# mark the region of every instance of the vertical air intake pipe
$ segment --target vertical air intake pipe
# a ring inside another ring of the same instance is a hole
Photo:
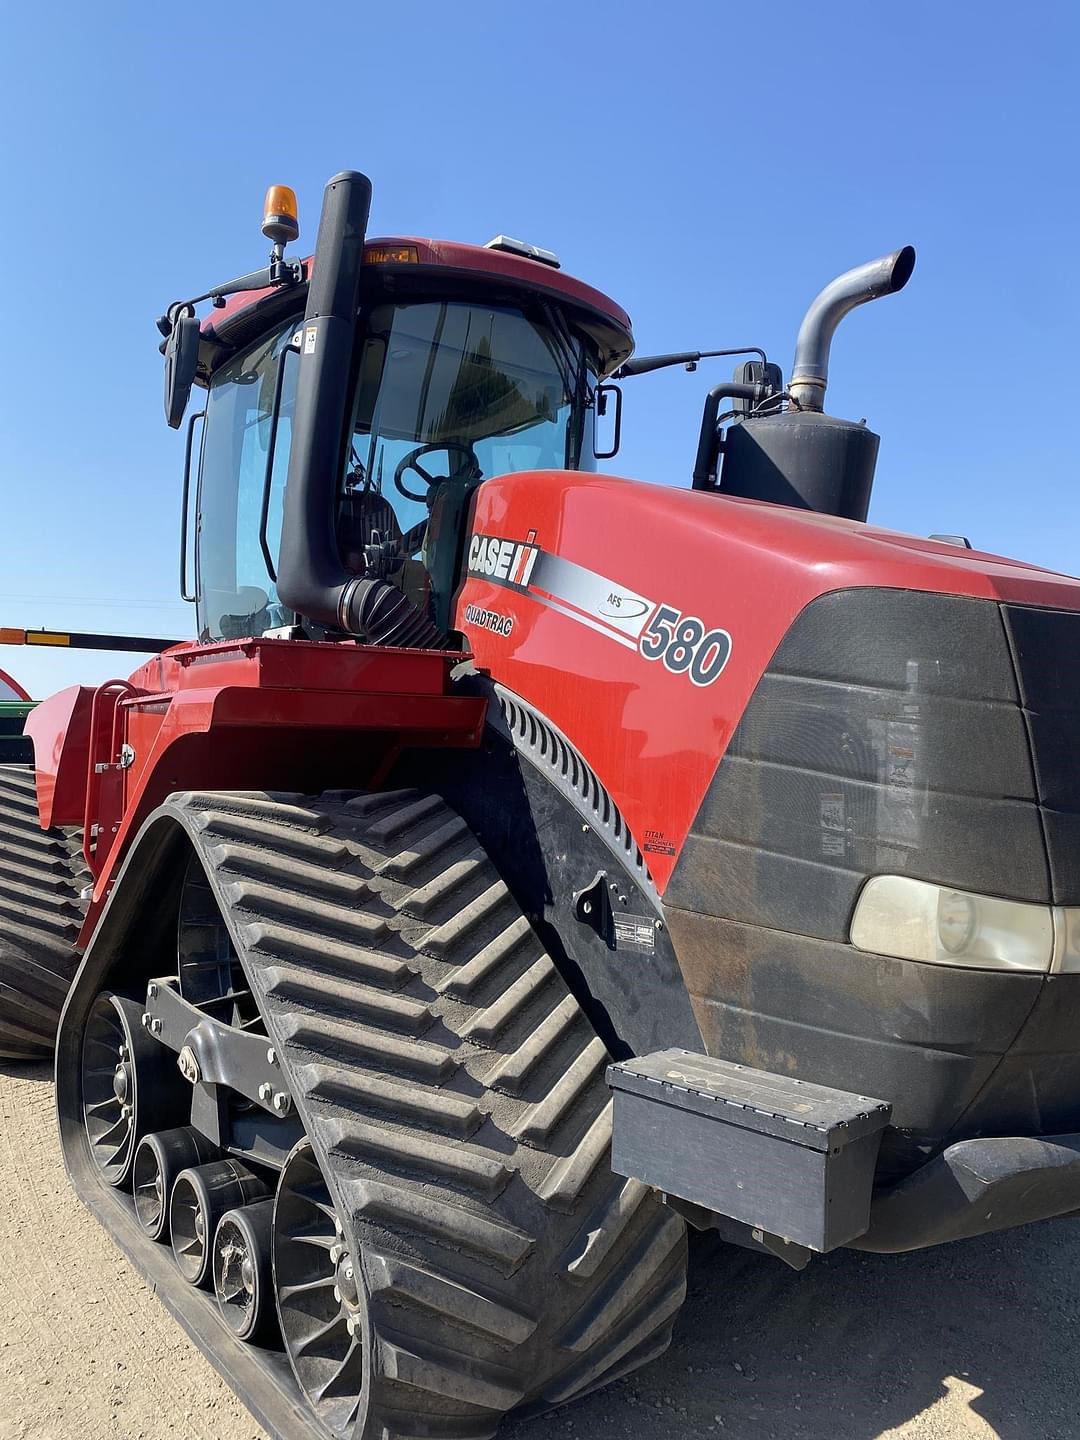
[[[805,314],[797,338],[794,362],[788,389],[797,409],[814,412],[823,412],[832,339],[839,322],[856,307],[871,300],[899,291],[905,286],[914,269],[915,249],[907,246],[889,255],[849,270],[835,279],[818,294]]]
[[[336,505],[352,402],[352,364],[357,332],[360,282],[372,187],[369,179],[359,172],[345,171],[333,177],[326,186],[305,311],[282,527],[277,586],[281,603],[304,618],[379,643],[437,647],[445,642],[438,629],[398,590],[381,579],[357,577],[342,566],[336,534]]]
[[[355,342],[360,279],[372,188],[369,178],[357,172],[345,170],[326,184],[304,320],[284,506],[277,584],[281,602],[300,615],[331,628],[341,627],[340,608],[342,593],[355,578],[344,570],[337,547],[335,505],[350,398],[351,363]]]

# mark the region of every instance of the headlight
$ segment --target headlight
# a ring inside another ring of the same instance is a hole
[[[1043,906],[965,892],[902,876],[876,876],[867,881],[859,897],[850,927],[850,942],[858,949],[910,960],[956,966],[1049,973],[1080,973],[1080,908]]]

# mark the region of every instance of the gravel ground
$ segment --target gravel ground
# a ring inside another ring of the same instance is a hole
[[[1073,1276],[1080,1260],[1080,1221],[1067,1221],[897,1259],[842,1253],[814,1262],[800,1277],[777,1261],[698,1240],[695,1246],[690,1295],[669,1354],[643,1373],[551,1418],[505,1427],[502,1440],[669,1440],[673,1436],[715,1435],[718,1440],[950,1440],[1076,1440],[1080,1433],[1075,1361],[1080,1313]],[[0,1163],[5,1192],[0,1208],[0,1440],[177,1440],[263,1440],[262,1432],[74,1198],[63,1172],[54,1127],[48,1069],[0,1069]]]

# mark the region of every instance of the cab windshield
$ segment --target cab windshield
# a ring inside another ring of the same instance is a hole
[[[568,469],[580,466],[586,377],[586,349],[554,311],[529,316],[519,309],[445,301],[377,305],[369,312],[360,359],[351,455],[343,477],[338,524],[340,555],[348,570],[389,580],[446,630],[461,547],[461,518],[471,492],[484,478],[527,469]]]
[[[494,475],[534,468],[580,468],[589,388],[589,360],[585,345],[555,309],[529,310],[456,301],[378,303],[363,315],[353,425],[338,492],[337,524],[342,563],[355,574],[386,578],[445,627],[460,553],[461,515],[476,484]],[[298,359],[289,342],[298,337],[296,320],[224,366],[210,383],[199,481],[197,525],[199,633],[204,641],[257,634],[292,621],[277,599],[262,543],[276,569]],[[280,390],[272,473],[266,471],[279,379]]]

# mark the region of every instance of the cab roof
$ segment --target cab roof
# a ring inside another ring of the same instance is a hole
[[[436,270],[457,278],[508,284],[571,307],[593,323],[587,327],[605,333],[606,371],[626,359],[633,349],[632,325],[629,316],[616,302],[602,292],[541,261],[490,248],[428,238],[396,236],[367,238],[364,261],[386,276],[421,279]],[[201,371],[205,374],[264,325],[297,311],[313,268],[313,255],[302,261],[304,281],[300,286],[270,288],[236,294],[202,319]],[[416,261],[375,259],[380,252],[415,251]]]

